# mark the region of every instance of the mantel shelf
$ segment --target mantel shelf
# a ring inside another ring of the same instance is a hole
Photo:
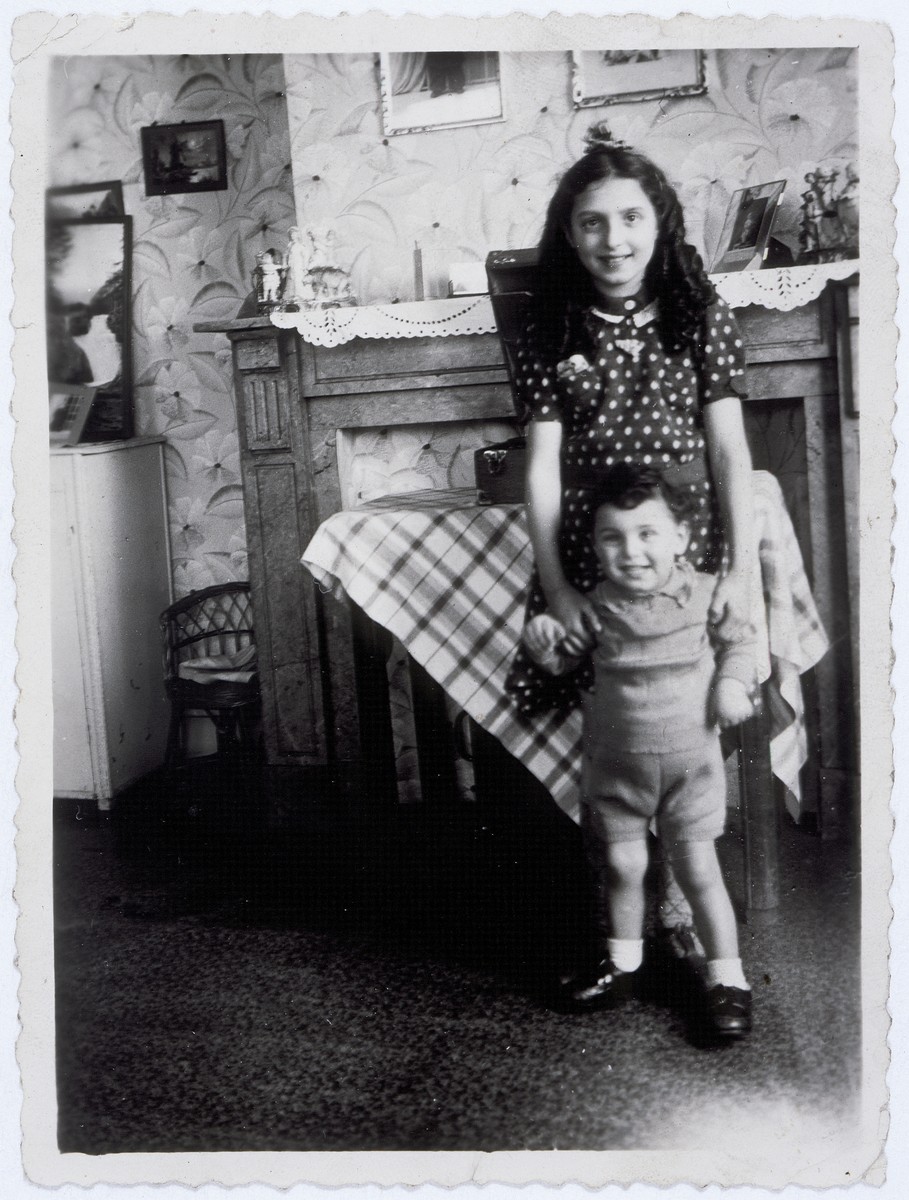
[[[289,312],[282,311],[226,322],[207,322],[194,325],[195,332],[243,333],[272,328],[296,330],[306,343],[326,347],[339,346],[358,338],[384,339],[453,337],[476,334],[497,334],[497,327],[489,296],[484,295],[391,304]],[[733,309],[755,305],[768,309],[787,312],[805,305],[818,298],[829,282],[845,280],[859,273],[859,260],[844,260],[839,262],[718,274],[710,276],[719,294]]]

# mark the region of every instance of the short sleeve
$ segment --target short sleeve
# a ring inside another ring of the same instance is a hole
[[[726,303],[720,298],[707,309],[705,316],[701,404],[707,404],[731,396],[745,400],[748,396],[745,372],[745,356],[744,343],[736,319]]]
[[[557,421],[562,419],[561,407],[557,387],[557,375],[554,364],[548,364],[538,350],[532,327],[528,327],[515,344],[513,359],[514,402],[520,421]]]

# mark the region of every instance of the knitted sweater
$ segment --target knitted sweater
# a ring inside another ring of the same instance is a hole
[[[672,753],[697,748],[712,731],[709,716],[709,698],[714,682],[721,678],[736,679],[750,690],[756,682],[754,639],[750,630],[734,642],[720,640],[707,615],[717,580],[684,562],[677,564],[666,587],[656,595],[630,598],[609,582],[601,582],[590,595],[602,627],[593,645],[594,687],[583,696],[585,750],[593,744],[631,753]],[[563,654],[555,670],[570,670],[577,660]]]

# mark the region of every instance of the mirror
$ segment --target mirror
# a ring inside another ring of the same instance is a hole
[[[124,215],[73,220],[51,217],[46,224],[46,296],[48,380],[58,384],[90,385],[97,389],[82,440],[95,441],[129,438],[133,432],[130,338],[130,274],[131,218]]]

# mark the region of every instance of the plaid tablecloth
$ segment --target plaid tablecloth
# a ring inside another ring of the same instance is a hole
[[[542,716],[529,725],[518,721],[502,685],[522,629],[525,595],[533,559],[522,505],[478,506],[472,489],[394,495],[332,516],[320,526],[301,559],[323,589],[347,597],[395,636],[459,706],[514,754],[546,787],[564,810],[577,819],[580,766],[580,714]],[[790,790],[795,813],[798,807],[798,771],[807,756],[799,675],[817,662],[828,647],[804,571],[800,551],[776,480],[765,472],[755,472],[755,507],[766,610],[755,617],[764,635],[763,679],[772,678],[784,702],[771,745],[772,768]]]

